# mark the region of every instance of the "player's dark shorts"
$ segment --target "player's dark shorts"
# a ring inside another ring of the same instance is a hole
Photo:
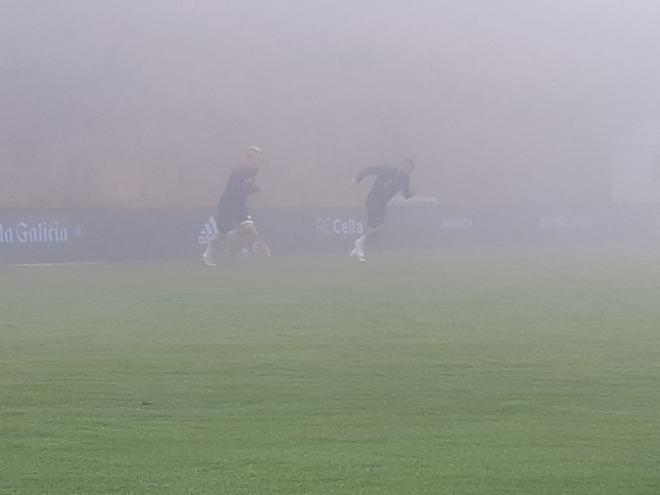
[[[226,233],[237,228],[242,222],[253,220],[247,209],[244,205],[230,204],[220,204],[217,211],[216,218],[217,228],[220,233]]]
[[[385,223],[387,204],[387,202],[377,201],[367,201],[366,204],[367,219],[367,223],[368,227],[373,228],[377,228],[381,226]]]

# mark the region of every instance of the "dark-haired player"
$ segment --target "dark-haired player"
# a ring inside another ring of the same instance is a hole
[[[235,238],[243,239],[247,245],[253,246],[258,243],[263,244],[260,240],[253,220],[246,205],[247,198],[252,194],[258,191],[255,180],[259,170],[258,166],[261,159],[262,149],[256,146],[250,146],[244,164],[234,169],[231,174],[225,190],[220,199],[216,217],[217,231],[209,241],[203,256],[204,263],[208,266],[215,266],[214,255],[215,249],[223,245],[228,253],[234,250],[230,246],[237,245]],[[225,246],[225,241],[231,241]]]
[[[364,168],[355,179],[356,184],[360,182],[368,175],[375,175],[376,179],[366,199],[367,227],[365,234],[356,240],[350,255],[362,262],[366,261],[365,247],[372,239],[380,234],[383,230],[388,202],[400,191],[406,200],[414,195],[410,187],[409,176],[416,167],[412,159],[404,159],[398,167],[374,166]]]

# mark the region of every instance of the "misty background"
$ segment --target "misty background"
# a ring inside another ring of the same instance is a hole
[[[0,206],[214,206],[231,168],[240,163],[248,145],[257,144],[266,151],[259,181],[264,192],[258,201],[271,205],[340,205],[361,203],[365,191],[353,188],[350,181],[362,165],[395,164],[403,157],[413,156],[419,165],[413,181],[422,195],[437,195],[442,202],[463,205],[491,205],[525,203],[595,203],[608,201],[613,142],[640,123],[660,121],[660,3],[655,0],[469,0],[463,1],[311,0],[0,0]]]

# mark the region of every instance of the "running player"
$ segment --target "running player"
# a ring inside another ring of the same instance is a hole
[[[398,167],[374,166],[364,168],[357,176],[354,182],[359,184],[366,175],[375,175],[376,179],[366,199],[367,227],[365,234],[356,240],[350,255],[362,262],[366,261],[365,246],[383,231],[386,214],[387,204],[400,191],[405,199],[412,197],[413,193],[410,187],[409,177],[415,166],[413,159],[404,159]]]
[[[262,149],[256,146],[250,146],[244,164],[234,169],[231,174],[225,190],[220,199],[216,217],[217,231],[209,241],[206,249],[202,256],[204,263],[208,266],[215,266],[214,253],[216,249],[237,236],[249,242],[250,246],[262,245],[252,217],[247,209],[246,202],[248,196],[259,191],[254,182],[259,170],[258,166],[262,155]],[[228,252],[234,249],[227,249]]]

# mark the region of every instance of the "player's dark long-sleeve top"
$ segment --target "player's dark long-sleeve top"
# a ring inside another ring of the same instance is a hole
[[[376,179],[367,197],[367,202],[382,203],[386,203],[400,191],[406,200],[414,195],[410,188],[409,175],[397,167],[377,166],[371,166],[363,169],[357,176],[355,180],[357,184],[368,175],[376,175]]]
[[[248,196],[258,191],[258,189],[254,182],[259,169],[245,165],[241,165],[233,170],[230,176],[225,190],[220,199],[220,205],[233,205],[240,206],[244,205]]]

